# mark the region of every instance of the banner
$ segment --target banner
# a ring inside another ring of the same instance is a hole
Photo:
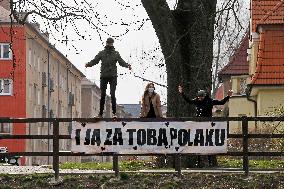
[[[120,154],[159,153],[163,154],[176,153],[206,154],[223,153],[227,152],[227,122],[136,122],[105,122],[101,121],[96,123],[85,123],[73,122],[72,131],[72,144],[71,151],[74,152],[97,153],[106,152],[114,152]]]

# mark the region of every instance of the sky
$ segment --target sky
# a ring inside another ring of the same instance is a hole
[[[94,66],[90,68],[85,68],[85,64],[94,58],[97,53],[103,49],[107,38],[112,36],[115,40],[114,45],[117,51],[119,51],[123,59],[132,66],[133,70],[131,71],[118,65],[118,72],[119,74],[116,95],[118,104],[137,104],[141,99],[145,87],[148,82],[142,80],[134,77],[134,74],[156,82],[161,84],[166,85],[166,71],[165,67],[158,68],[155,64],[159,62],[163,62],[163,56],[161,52],[159,42],[150,20],[145,22],[141,28],[141,23],[148,18],[147,14],[140,0],[95,0],[87,2],[91,2],[94,9],[99,15],[95,15],[100,18],[101,23],[94,21],[100,29],[105,30],[99,32],[83,21],[76,21],[76,28],[79,32],[79,34],[84,36],[84,39],[74,32],[74,27],[69,21],[63,29],[58,31],[48,28],[44,28],[44,22],[37,18],[35,20],[41,24],[41,30],[51,32],[50,42],[60,51],[90,80],[94,82],[99,86],[100,80],[100,64]],[[162,103],[165,104],[167,93],[166,88],[155,85],[156,92],[160,94]],[[175,5],[176,0],[166,0],[171,8]],[[59,41],[68,37],[68,43],[63,43]],[[129,23],[129,26],[114,23]],[[109,93],[109,85],[108,87],[108,95]]]
[[[140,28],[142,20],[148,18],[146,11],[141,4],[141,0],[123,1],[113,1],[108,0],[104,1],[101,1],[97,4],[94,3],[95,8],[97,9],[103,20],[107,24],[110,19],[113,22],[119,22],[122,20],[129,23],[134,22],[128,27],[113,24],[102,28],[113,36],[120,36],[115,38],[114,46],[124,60],[132,66],[133,70],[131,72],[126,68],[121,67],[117,63],[119,73],[118,82],[116,93],[118,104],[137,104],[140,100],[147,82],[133,76],[134,74],[159,83],[166,85],[166,80],[165,67],[158,68],[154,65],[155,61],[157,62],[163,57],[159,45],[158,39],[152,26],[151,21],[146,21],[144,25]],[[51,38],[51,43],[55,44],[56,48],[60,50],[87,78],[94,82],[99,86],[100,78],[100,63],[90,68],[84,68],[85,64],[94,58],[96,54],[104,48],[105,40],[111,36],[100,31],[103,45],[96,30],[92,29],[85,24],[78,22],[76,24],[80,31],[88,37],[85,40],[80,38],[73,30],[73,26],[69,25],[64,29],[64,35],[67,34],[70,41],[67,45]],[[155,91],[161,95],[162,104],[166,102],[166,88],[157,86]],[[60,39],[62,37],[61,33],[53,33],[55,39]],[[159,49],[149,55],[149,51],[153,51],[157,48]],[[125,8],[123,4],[130,5],[130,8]],[[121,37],[120,35],[125,33],[128,29],[130,31]],[[151,59],[152,55],[159,59]],[[105,21],[104,14],[108,17]],[[109,93],[109,85],[108,87],[108,95]],[[172,0],[168,2],[173,2]]]

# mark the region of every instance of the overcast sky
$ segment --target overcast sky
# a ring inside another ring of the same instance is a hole
[[[148,18],[146,11],[141,4],[141,0],[123,1],[104,0],[96,4],[93,0],[93,4],[102,17],[101,20],[108,24],[109,20],[120,23],[122,19],[126,23],[134,22],[129,26],[125,26],[118,24],[114,24],[101,28],[113,36],[120,36],[115,38],[114,46],[120,53],[122,58],[128,63],[132,65],[133,71],[135,74],[162,84],[166,85],[165,67],[159,69],[153,65],[155,60],[156,62],[163,56],[159,50],[150,54],[158,59],[149,60],[150,58],[147,53],[154,50],[160,46],[154,30],[150,21],[146,21],[144,25],[140,28],[142,20]],[[110,36],[104,32],[100,32],[104,44],[102,44],[99,36],[95,30],[87,26],[78,22],[77,25],[81,32],[88,38],[84,39],[80,38],[73,30],[73,26],[70,25],[64,29],[64,34],[67,34],[70,41],[66,44],[59,43],[51,38],[51,43],[55,44],[58,49],[81,71],[86,75],[88,79],[95,82],[99,87],[100,64],[94,66],[86,69],[84,66],[86,62],[92,60],[97,53],[104,48],[105,40]],[[120,67],[117,63],[119,72],[118,83],[116,93],[118,104],[127,104],[125,103],[136,104],[140,100],[147,82],[146,82],[134,77],[132,72],[125,68]],[[162,87],[156,86],[156,90],[161,96],[162,101],[166,103],[166,89]],[[61,33],[56,33],[54,37],[58,39],[62,38]],[[123,6],[125,5],[130,5],[130,9]],[[125,35],[121,36],[123,34],[128,30],[130,30]],[[108,18],[104,18],[105,14]],[[108,87],[108,95],[109,93],[109,85]],[[170,0],[169,2],[175,2]]]
[[[97,12],[102,24],[97,23],[106,33],[101,31],[99,36],[97,31],[84,22],[75,22],[80,34],[84,36],[84,39],[74,32],[74,27],[70,23],[60,32],[51,31],[51,43],[55,44],[56,48],[62,52],[77,68],[87,76],[87,78],[94,82],[99,86],[100,68],[100,64],[87,69],[84,67],[87,62],[93,59],[96,54],[104,48],[105,40],[111,35],[120,37],[115,37],[114,47],[120,52],[121,56],[127,63],[131,64],[135,74],[162,84],[166,85],[166,80],[165,67],[157,68],[154,64],[161,60],[163,56],[160,50],[158,39],[152,26],[151,21],[147,21],[141,28],[141,23],[148,18],[147,14],[140,0],[92,0],[92,4]],[[145,88],[146,82],[134,77],[132,73],[128,69],[120,67],[117,63],[119,72],[118,83],[116,93],[118,104],[135,104],[139,102]],[[166,103],[166,89],[162,87],[156,86],[156,90],[161,96],[162,103]],[[57,41],[60,40],[67,36],[69,41],[66,45]],[[167,0],[171,8],[175,5],[176,0]],[[133,23],[128,26],[113,23],[121,23],[122,21],[126,23]],[[45,30],[43,23],[40,29]],[[109,93],[109,85],[108,87],[108,95]],[[126,5],[131,7],[126,7]],[[103,42],[102,45],[101,38]]]

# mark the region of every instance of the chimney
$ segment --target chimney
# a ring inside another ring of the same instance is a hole
[[[1,6],[5,9],[9,11],[10,11],[10,0],[0,0],[0,6]]]

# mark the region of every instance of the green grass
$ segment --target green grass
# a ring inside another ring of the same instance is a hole
[[[284,168],[284,161],[282,160],[249,160],[249,166],[250,168],[261,169],[279,169]],[[219,158],[218,161],[219,167],[230,168],[242,168],[242,160],[234,159],[223,158]]]
[[[73,169],[92,170],[112,170],[112,162],[106,162],[100,163],[96,162],[80,163],[67,163],[69,162],[60,165],[61,170],[62,169]],[[123,161],[119,162],[119,169],[122,171],[132,171],[146,169],[153,169],[157,167],[152,162],[135,160],[136,161]]]
[[[168,169],[172,169],[170,168],[158,168],[153,162],[137,160],[132,160],[134,161],[120,161],[119,164],[119,169],[122,171],[134,171],[139,170]],[[89,162],[87,163],[65,163],[60,165],[61,170],[62,169],[71,169],[92,170],[112,170],[112,162],[105,162],[101,163],[93,162]],[[249,166],[250,168],[261,169],[279,169],[284,168],[284,161],[282,160],[250,160],[249,162]],[[218,163],[220,168],[242,168],[242,160],[240,159],[233,159],[229,158],[219,157],[218,159]]]

